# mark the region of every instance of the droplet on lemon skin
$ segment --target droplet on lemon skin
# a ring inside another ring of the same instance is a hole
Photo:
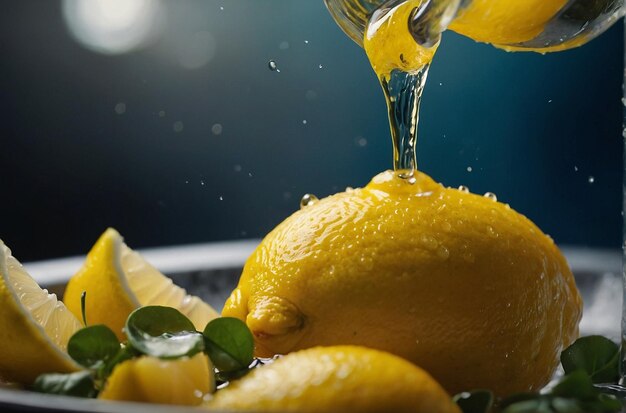
[[[530,221],[507,206],[490,198],[444,187],[422,173],[417,172],[413,186],[388,171],[377,176],[364,188],[332,195],[296,212],[268,234],[246,263],[237,288],[224,307],[223,315],[237,317],[247,322],[255,335],[257,355],[265,357],[320,345],[355,344],[391,352],[413,362],[428,371],[451,393],[477,388],[491,388],[499,395],[539,389],[547,383],[557,366],[559,353],[577,337],[582,303],[567,263],[554,243]],[[372,265],[364,266],[361,257],[367,257]]]
[[[293,411],[304,412],[352,412],[356,413],[373,412],[454,413],[460,413],[460,409],[451,401],[450,397],[428,373],[400,358],[387,353],[356,346],[316,347],[293,353],[279,359],[273,363],[257,368],[246,376],[216,393],[206,406],[213,409],[233,411],[252,411],[275,412]]]

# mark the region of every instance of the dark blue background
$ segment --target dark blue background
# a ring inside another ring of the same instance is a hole
[[[371,176],[391,166],[391,150],[385,109],[381,91],[361,49],[342,34],[320,1],[269,0],[185,1],[165,2],[168,25],[159,41],[142,51],[116,56],[99,55],[82,47],[69,36],[57,1],[16,0],[4,5],[0,23],[0,236],[23,261],[84,253],[107,226],[117,227],[133,248],[254,237],[260,237],[298,207],[299,196],[310,191],[322,197],[350,186],[364,186]],[[474,193],[495,192],[500,199],[531,218],[560,243],[618,248],[621,242],[622,111],[623,51],[622,28],[620,23],[602,37],[577,50],[549,55],[506,53],[447,32],[431,71],[422,108],[419,150],[420,168],[448,186],[468,185]],[[215,56],[205,67],[187,70],[174,59],[176,41],[199,31],[210,31],[216,42]],[[269,71],[268,60],[275,58],[281,73]],[[224,126],[221,136],[210,132],[216,122]],[[127,110],[119,116],[113,108],[122,101]],[[173,131],[174,122],[183,122],[182,132]],[[278,47],[288,41],[289,49]]]

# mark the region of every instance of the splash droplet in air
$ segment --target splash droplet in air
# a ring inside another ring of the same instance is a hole
[[[268,68],[272,71],[278,72],[279,74],[280,70],[277,65],[275,61],[276,60],[269,60],[268,64]]]
[[[312,205],[319,200],[315,195],[311,194],[305,194],[301,199],[300,203],[300,207],[303,208]]]

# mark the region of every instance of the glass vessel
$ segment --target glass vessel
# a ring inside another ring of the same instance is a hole
[[[416,8],[408,24],[414,36],[419,43],[436,41],[444,30],[448,28],[477,41],[490,43],[509,50],[530,50],[542,52],[562,50],[578,46],[587,42],[601,34],[624,15],[624,0],[569,0],[555,1],[540,7],[531,2],[508,3],[508,0],[408,0],[415,2]],[[363,46],[363,37],[369,20],[375,11],[382,9],[390,9],[403,3],[407,0],[325,0],[328,10],[344,32],[358,44]],[[524,14],[534,13],[532,25],[525,21]],[[484,13],[484,9],[491,7],[497,8],[497,13]],[[537,25],[537,13],[540,13],[543,24]],[[491,28],[487,31],[481,30],[481,26]],[[425,19],[432,23],[424,25]],[[486,4],[490,1],[494,6]]]

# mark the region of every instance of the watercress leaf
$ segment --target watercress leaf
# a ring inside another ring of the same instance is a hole
[[[169,307],[155,306],[145,306],[134,311],[128,317],[125,328],[125,332],[132,347],[144,354],[165,359],[171,359],[186,356],[190,357],[204,350],[204,342],[202,334],[198,333],[190,320],[177,310]]]
[[[530,399],[531,400],[520,401],[512,404],[502,410],[502,413],[552,413],[548,403],[544,400],[540,398]]]
[[[492,392],[488,390],[475,390],[470,392],[463,392],[458,394],[453,397],[453,401],[459,406],[463,413],[489,413],[493,404],[494,397]]]
[[[241,378],[247,374],[252,370],[248,368],[244,368],[246,369],[242,369],[228,372],[220,372],[216,373],[216,380],[222,382],[227,382]]]
[[[96,366],[96,364],[105,362],[116,355],[120,349],[120,344],[115,334],[111,329],[104,325],[95,325],[80,329],[70,338],[67,348],[68,354],[77,362],[85,367],[91,368]]]
[[[524,401],[535,400],[544,397],[536,393],[517,393],[519,394],[514,394],[507,397],[501,400],[499,404],[500,409],[503,409],[510,405],[520,402]]]
[[[623,403],[617,398],[614,395],[602,393],[598,397],[599,402],[605,410],[604,411],[616,412],[621,411],[623,407]]]
[[[254,347],[254,340],[252,334],[244,322],[236,318],[222,317],[213,320],[208,323],[203,333],[205,340],[205,350],[217,369],[223,372],[229,372],[248,368],[253,359]]]
[[[93,377],[90,371],[86,370],[68,374],[42,374],[36,379],[33,385],[33,390],[43,393],[90,398],[96,397],[97,393]]]
[[[587,336],[579,339],[561,353],[561,362],[566,374],[568,374],[576,370],[582,369],[589,375],[594,383],[615,383],[619,378],[619,346],[607,338],[600,336]]]
[[[578,399],[579,400],[594,400],[599,393],[593,385],[592,380],[586,372],[582,370],[578,370],[563,377],[559,383],[553,388],[550,394],[557,397]]]
[[[559,397],[555,397],[557,398],[552,399],[551,404],[554,411],[558,413],[591,413],[583,410],[579,402],[579,401],[572,399],[568,399]]]

